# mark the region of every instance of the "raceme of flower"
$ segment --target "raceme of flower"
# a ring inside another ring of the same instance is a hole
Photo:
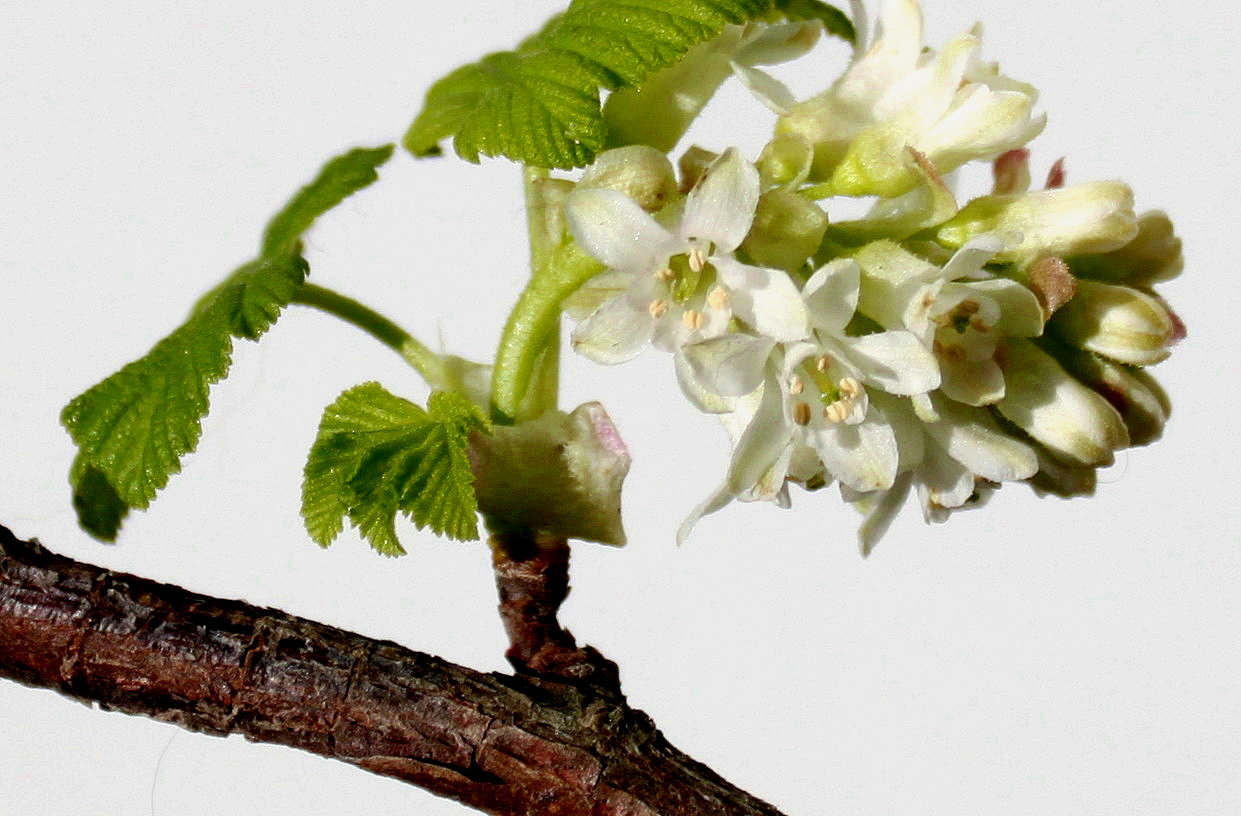
[[[1116,180],[1066,185],[1062,161],[1052,167],[1045,190],[1031,190],[1027,142],[1041,131],[1045,117],[1032,115],[1036,92],[978,60],[979,30],[958,36],[937,53],[923,49],[921,12],[914,0],[893,0],[883,8],[880,33],[825,92],[799,104],[771,77],[732,67],[776,114],[773,139],[752,164],[734,147],[718,155],[692,146],[681,159],[680,195],[663,154],[648,147],[605,151],[566,200],[565,217],[574,241],[608,268],[575,296],[573,346],[580,354],[609,365],[631,359],[648,345],[673,353],[681,388],[698,408],[719,416],[734,442],[728,473],[680,529],[682,540],[701,517],[737,500],[790,504],[790,484],[814,491],[833,483],[863,515],[858,540],[869,553],[912,493],[928,522],[942,522],[956,510],[981,506],[1003,482],[1026,481],[1040,493],[1067,496],[1092,494],[1097,469],[1112,463],[1116,450],[1157,440],[1170,411],[1167,396],[1143,368],[1165,359],[1185,329],[1152,286],[1180,273],[1180,243],[1166,214],[1135,214],[1131,188]],[[993,161],[993,190],[961,202],[943,176],[973,159]],[[877,197],[866,217],[828,224],[823,198],[860,195]],[[635,194],[634,174],[658,180],[659,196]],[[766,39],[786,43],[790,32],[781,29]],[[748,42],[765,41],[751,26]]]

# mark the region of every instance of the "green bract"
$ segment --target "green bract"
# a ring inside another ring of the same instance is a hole
[[[236,271],[198,302],[189,319],[146,354],[68,403],[60,418],[80,450],[70,474],[80,524],[95,537],[113,540],[128,508],[145,508],[173,474],[179,472],[181,458],[195,449],[201,433],[201,420],[209,410],[209,387],[229,373],[233,337],[256,340],[271,326],[305,280],[309,265],[300,255],[300,237],[316,217],[377,178],[376,169],[392,155],[392,145],[371,149],[357,149],[331,160],[313,182],[301,190],[269,224],[259,256]]]
[[[404,554],[395,532],[395,516],[399,512],[412,519],[416,525],[459,540],[478,538],[477,506],[468,452],[470,433],[486,431],[488,426],[480,411],[462,396],[445,392],[433,393],[426,410],[387,391],[372,381],[345,391],[324,413],[304,471],[302,512],[309,535],[322,546],[329,546],[342,529],[346,515],[377,551],[388,556]]]

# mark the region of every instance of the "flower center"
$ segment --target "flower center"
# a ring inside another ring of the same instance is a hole
[[[804,361],[790,378],[788,385],[789,394],[796,397],[806,393],[807,383],[812,383],[817,394],[818,409],[824,420],[833,423],[843,422],[848,418],[859,398],[864,392],[862,384],[855,378],[846,376],[837,381],[828,374],[832,364],[831,358],[825,354]],[[801,426],[809,425],[815,410],[805,398],[796,401],[792,409],[792,417],[795,423]]]

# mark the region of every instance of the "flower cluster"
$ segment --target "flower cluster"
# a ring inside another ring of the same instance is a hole
[[[861,547],[868,553],[913,491],[928,521],[943,521],[954,510],[978,505],[1003,482],[1026,481],[1041,492],[1067,496],[1092,493],[1097,469],[1112,463],[1115,451],[1158,439],[1169,411],[1168,398],[1143,368],[1164,359],[1184,328],[1152,287],[1180,272],[1180,244],[1163,212],[1135,215],[1130,188],[1113,180],[1065,186],[1062,164],[1053,166],[1044,189],[1031,189],[1027,143],[1043,129],[1044,117],[1033,115],[1036,91],[979,59],[979,30],[956,37],[937,53],[923,47],[921,14],[915,0],[893,0],[884,7],[880,32],[826,91],[801,103],[767,74],[732,66],[777,114],[773,139],[753,162],[732,147],[716,155],[693,147],[681,161],[680,195],[668,158],[655,148],[631,146],[603,154],[564,201],[564,218],[576,244],[607,267],[569,305],[579,321],[571,339],[577,352],[603,364],[624,363],[650,345],[673,354],[682,391],[703,411],[721,416],[735,443],[724,484],[697,508],[681,530],[733,500],[789,503],[789,484],[812,490],[837,482],[844,499],[862,510]],[[994,185],[989,193],[961,203],[944,178],[957,168],[976,160],[993,161]],[[873,196],[877,201],[864,218],[830,223],[826,211],[836,196]]]

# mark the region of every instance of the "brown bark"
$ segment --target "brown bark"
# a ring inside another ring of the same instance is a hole
[[[595,670],[581,679],[481,673],[420,653],[273,610],[214,598],[63,558],[0,527],[0,675],[34,686],[49,687],[108,709],[140,714],[209,734],[242,733],[251,739],[303,749],[415,784],[489,813],[552,816],[779,816],[779,811],[732,786],[667,743],[646,715],[629,707],[606,671]]]

